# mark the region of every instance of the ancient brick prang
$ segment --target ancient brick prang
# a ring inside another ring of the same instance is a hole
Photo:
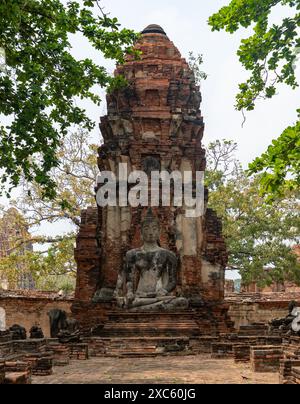
[[[203,118],[200,109],[201,95],[193,73],[187,62],[167,36],[160,26],[149,26],[143,32],[135,47],[142,52],[140,59],[136,60],[132,55],[128,56],[125,64],[117,67],[115,74],[124,76],[128,83],[126,88],[117,90],[107,95],[108,114],[101,118],[100,128],[104,141],[99,150],[98,165],[100,171],[112,171],[118,180],[118,163],[127,163],[128,174],[134,170],[141,170],[149,174],[153,171],[178,171],[183,174],[186,170],[192,172],[194,179],[197,171],[205,171],[206,166],[205,151],[202,145],[204,126]],[[113,293],[127,251],[141,247],[141,221],[147,208],[138,207],[121,207],[117,206],[89,210],[84,213],[75,254],[78,266],[78,278],[73,312],[85,322],[83,308],[98,312],[99,319],[105,317],[104,305],[113,305]],[[171,206],[154,208],[154,212],[161,224],[160,246],[175,253],[180,263],[179,267],[176,294],[188,298],[195,307],[202,302],[222,302],[224,297],[224,271],[227,261],[227,253],[221,230],[221,224],[214,212],[205,208],[204,214],[197,218],[187,217],[187,209],[183,207],[175,207],[171,198]],[[97,303],[91,302],[97,289]],[[194,191],[197,183],[193,181]]]

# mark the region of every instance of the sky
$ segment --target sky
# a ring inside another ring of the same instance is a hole
[[[189,0],[185,2],[181,0],[102,0],[101,3],[112,17],[117,17],[123,27],[141,31],[149,24],[158,24],[162,26],[169,37],[179,49],[184,57],[188,57],[190,51],[203,54],[204,60],[203,70],[208,74],[208,79],[202,83],[201,89],[203,99],[202,108],[205,124],[204,144],[207,144],[216,139],[234,139],[238,144],[237,158],[241,161],[244,167],[264,151],[274,138],[278,137],[287,126],[294,123],[296,119],[296,110],[299,106],[299,92],[283,86],[280,90],[278,95],[271,100],[258,102],[255,111],[247,113],[247,121],[242,128],[243,117],[241,113],[235,110],[234,105],[239,83],[244,82],[248,75],[243,69],[236,54],[241,39],[249,36],[250,31],[243,29],[234,35],[224,32],[212,32],[207,23],[209,17],[221,7],[228,4],[229,0]],[[105,66],[111,73],[114,69],[114,62],[106,60],[90,47],[87,41],[75,34],[71,39],[74,56],[81,59],[88,57]],[[106,110],[105,102],[99,107],[87,102],[83,104],[89,116],[98,123],[100,116],[105,114]],[[39,232],[51,235],[66,229],[65,225],[58,224],[53,226],[43,226]],[[286,9],[279,6],[272,15],[273,22],[280,21],[286,14]],[[91,140],[100,142],[100,134],[97,126],[91,135]],[[297,69],[297,76],[300,77],[300,60]],[[104,99],[105,93],[99,89]],[[6,202],[0,199],[0,203]]]

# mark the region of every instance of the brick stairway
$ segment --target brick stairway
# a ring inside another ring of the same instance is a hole
[[[113,312],[109,314],[109,320],[105,325],[101,333],[101,337],[184,337],[201,336],[201,331],[195,317],[193,312],[145,313],[123,312]]]
[[[201,341],[201,337],[210,335],[211,336],[218,334],[225,327],[223,318],[214,317],[205,307],[203,310],[191,310],[183,312],[163,312],[157,313],[153,312],[149,313],[143,312],[122,312],[120,311],[108,313],[108,320],[98,335],[98,339],[95,343],[95,351],[102,352],[107,356],[132,357],[141,357],[162,355],[167,354],[169,355],[192,354],[196,352],[197,340]]]
[[[164,337],[160,338],[154,337],[141,338],[128,337],[126,338],[118,338],[104,339],[104,350],[105,356],[130,357],[153,357],[166,354],[169,355],[174,355],[183,354],[185,355],[193,353],[189,345],[189,338],[180,337],[176,338],[175,337],[171,338]]]

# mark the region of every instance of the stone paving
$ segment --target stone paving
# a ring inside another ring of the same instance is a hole
[[[279,384],[279,374],[267,373],[255,373],[251,371],[249,364],[235,364],[233,360],[222,360],[212,359],[208,356],[200,355],[198,356],[174,357],[138,358],[121,359],[119,358],[93,358],[87,361],[72,361],[69,366],[63,367],[55,367],[53,376],[39,377],[33,377],[33,384],[136,384],[155,384],[159,383],[166,384],[185,384],[189,383],[202,384]]]

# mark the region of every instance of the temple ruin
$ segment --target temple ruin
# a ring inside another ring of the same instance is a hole
[[[85,361],[90,358],[114,358],[123,359],[207,355],[214,359],[229,359],[236,364],[250,364],[253,372],[273,373],[278,375],[278,382],[286,384],[300,384],[300,370],[300,295],[298,290],[281,293],[235,293],[233,283],[227,282],[227,293],[225,297],[225,273],[227,254],[221,223],[213,211],[207,208],[209,195],[206,190],[204,214],[199,217],[186,217],[186,206],[178,207],[173,203],[168,206],[150,207],[116,206],[102,207],[95,205],[82,212],[81,224],[76,244],[77,280],[75,296],[66,298],[54,294],[0,292],[0,383],[13,384],[30,383],[33,376],[51,377],[54,366],[68,366],[72,360]],[[103,142],[98,151],[98,171],[111,171],[118,177],[117,164],[126,163],[129,171],[140,170],[150,175],[153,170],[205,172],[206,162],[202,140],[204,133],[204,121],[200,110],[201,96],[193,73],[188,64],[160,26],[150,25],[142,33],[135,47],[142,52],[139,60],[129,55],[124,65],[117,67],[115,74],[125,76],[128,85],[107,94],[107,115],[101,118],[100,126]],[[15,336],[25,333],[32,338],[16,340]],[[223,366],[220,361],[220,372],[224,372]]]

